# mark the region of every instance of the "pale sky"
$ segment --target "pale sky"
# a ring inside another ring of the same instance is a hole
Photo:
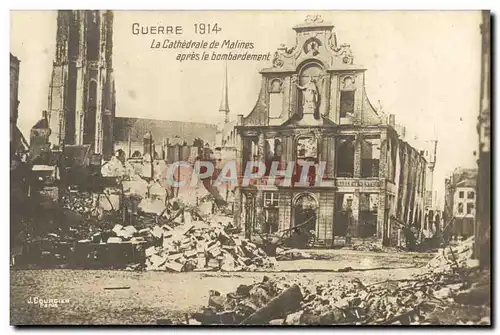
[[[472,155],[478,146],[476,127],[479,105],[480,57],[480,12],[456,11],[375,12],[359,11],[330,11],[321,13],[324,20],[334,24],[339,44],[351,44],[355,63],[366,67],[366,91],[371,102],[376,106],[379,99],[385,112],[395,114],[397,123],[403,124],[422,139],[430,139],[435,135],[438,140],[438,153],[435,179],[438,192],[442,194],[444,179],[456,166],[474,167],[476,158]],[[150,49],[152,39],[240,40],[255,43],[254,53],[273,53],[282,42],[291,48],[295,43],[295,32],[290,28],[303,22],[306,15],[316,13],[295,11],[277,12],[268,11],[254,12],[221,12],[115,11],[113,57],[117,96],[117,116],[130,116],[171,120],[215,123],[220,103],[224,63],[215,61],[188,61],[181,63],[175,59],[180,50]],[[48,104],[48,88],[55,50],[56,24],[56,11],[20,12],[11,12],[11,52],[20,59],[19,126],[25,137]],[[247,61],[229,61],[228,65],[229,85],[229,101],[232,120],[238,114],[248,115],[257,101],[261,77],[258,71],[271,65],[267,62]],[[135,21],[143,25],[182,25],[184,31],[183,35],[133,35],[131,27]],[[216,35],[195,35],[193,25],[197,23],[217,23],[222,30]]]

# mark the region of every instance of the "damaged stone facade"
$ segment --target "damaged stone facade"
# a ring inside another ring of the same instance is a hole
[[[244,168],[248,162],[257,160],[265,164],[268,171],[271,163],[278,161],[283,171],[289,161],[297,164],[308,162],[316,165],[308,180],[315,180],[319,162],[326,162],[322,183],[300,188],[293,182],[290,186],[266,183],[266,177],[247,186],[239,186],[236,192],[235,220],[245,227],[247,236],[257,232],[273,233],[306,223],[305,228],[314,232],[316,246],[331,247],[337,239],[345,240],[346,236],[361,237],[375,236],[386,244],[397,244],[398,232],[390,223],[390,216],[395,216],[407,224],[419,223],[423,219],[426,163],[423,153],[414,148],[397,132],[394,114],[389,117],[373,107],[366,94],[364,84],[366,69],[355,63],[349,45],[338,44],[333,25],[325,23],[318,17],[309,17],[306,22],[293,28],[296,34],[296,45],[289,49],[282,45],[275,54],[272,67],[261,70],[262,80],[261,89],[255,108],[245,117],[239,114],[236,127],[239,137],[238,161]],[[296,164],[293,181],[300,177],[300,169]]]
[[[472,169],[456,168],[453,172],[450,177],[445,179],[445,205],[444,218],[448,226],[444,228],[446,237],[469,237],[474,235],[474,230],[476,211],[477,188],[478,170]]]
[[[216,135],[216,126],[210,124],[191,122],[173,121],[126,117],[116,117],[114,124],[114,148],[115,152],[120,149],[124,151],[127,158],[140,158],[147,154],[150,154],[148,147],[145,143],[147,136],[151,137],[155,159],[163,159],[170,163],[177,161],[189,161],[196,147],[203,147],[207,142],[210,146],[214,146]]]
[[[51,132],[50,141],[53,146],[91,144],[94,152],[109,158],[113,153],[113,122],[115,115],[115,89],[112,62],[113,11],[85,10],[58,11],[56,41],[56,52],[49,89],[48,116]]]

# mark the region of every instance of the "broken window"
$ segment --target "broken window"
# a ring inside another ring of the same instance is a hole
[[[355,152],[354,146],[353,139],[349,139],[343,138],[345,139],[340,139],[338,146],[337,153],[337,177],[354,177],[354,150]]]
[[[354,95],[355,91],[341,91],[340,100],[340,116],[341,118],[345,117],[350,116],[354,113]]]
[[[470,199],[474,199],[474,193],[473,191],[469,191],[467,194],[467,198]]]
[[[361,177],[365,178],[368,177],[379,177],[379,169],[380,147],[380,139],[363,139],[361,147]]]
[[[279,194],[274,192],[265,192],[264,195],[264,203],[265,207],[277,207],[279,203]]]
[[[277,231],[279,224],[278,225],[279,219],[279,211],[278,207],[279,203],[279,194],[274,192],[265,192],[264,195],[265,220],[263,230],[264,233],[273,233]]]
[[[274,138],[271,139],[267,139],[264,144],[265,154],[266,175],[267,177],[270,173],[273,162],[281,162],[282,146],[280,139]],[[280,170],[282,166],[278,165],[278,170]]]
[[[310,185],[314,184],[316,176],[316,171],[314,165],[318,160],[318,153],[317,140],[313,137],[302,137],[297,140],[296,147],[296,165],[293,177],[292,179],[294,183],[297,182],[303,183],[302,177],[303,169],[307,169],[307,181]]]
[[[278,79],[276,79],[271,82],[269,93],[270,91],[269,98],[269,118],[278,118],[281,116],[283,104],[282,96],[281,91],[281,81]]]
[[[467,215],[473,215],[474,213],[474,204],[472,203],[467,203]]]
[[[270,93],[269,104],[269,118],[278,118],[281,116],[282,110],[282,98],[281,93]]]
[[[265,223],[263,231],[265,233],[273,233],[279,230],[279,212],[278,208],[266,208],[265,211]]]
[[[458,209],[457,210],[458,214],[463,214],[464,212],[464,207],[463,203],[459,203],[458,205]]]
[[[378,193],[360,193],[359,204],[359,219],[358,236],[363,238],[372,236],[376,234],[377,219],[378,203]]]

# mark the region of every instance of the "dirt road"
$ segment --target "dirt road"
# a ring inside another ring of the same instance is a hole
[[[335,250],[321,251],[331,256],[331,260],[301,260],[280,262],[275,272],[239,272],[235,273],[213,272],[193,272],[181,273],[147,272],[142,273],[122,271],[92,270],[11,270],[11,324],[19,325],[24,324],[155,324],[157,319],[166,318],[182,318],[184,313],[192,312],[207,303],[209,290],[214,289],[224,294],[234,291],[241,284],[248,284],[262,280],[264,275],[289,281],[311,282],[318,283],[332,281],[343,283],[356,278],[368,283],[389,279],[401,279],[406,278],[419,271],[419,266],[427,262],[431,255],[401,253],[397,255],[389,254]],[[30,298],[70,300],[55,307],[43,307],[28,302]],[[347,272],[336,272],[347,267],[352,268]],[[291,272],[299,269],[305,273]]]

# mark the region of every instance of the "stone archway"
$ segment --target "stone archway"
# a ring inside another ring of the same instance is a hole
[[[316,198],[311,193],[301,193],[295,197],[292,203],[293,221],[293,225],[297,229],[293,229],[290,244],[292,247],[301,248],[309,246],[314,243],[316,235],[319,204]]]
[[[294,217],[293,224],[295,226],[300,226],[299,229],[306,231],[316,231],[318,210],[319,208],[317,199],[309,193],[300,193],[295,199],[293,203],[293,213]]]

